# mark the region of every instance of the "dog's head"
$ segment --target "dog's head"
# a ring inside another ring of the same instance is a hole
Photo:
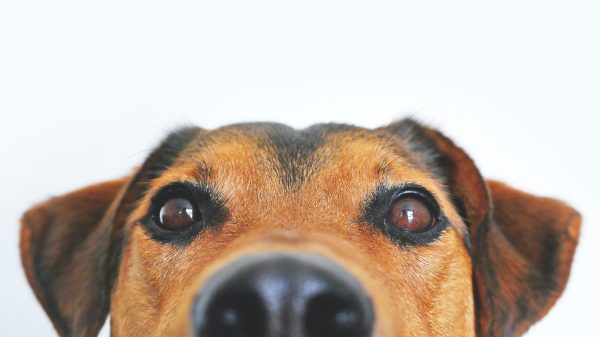
[[[437,131],[406,119],[374,131],[345,125],[318,125],[299,131],[278,124],[246,124],[230,126],[211,131],[195,128],[183,129],[170,134],[135,173],[122,179],[96,185],[41,203],[26,213],[22,220],[21,251],[27,278],[60,336],[96,336],[110,310],[112,336],[293,337],[520,336],[549,310],[565,287],[579,232],[580,214],[560,201],[529,195],[497,182],[483,180],[472,160],[458,147]]]

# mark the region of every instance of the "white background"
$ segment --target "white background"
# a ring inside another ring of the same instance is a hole
[[[315,122],[336,121],[374,127],[410,114],[445,131],[473,156],[485,176],[501,179],[528,191],[563,198],[585,215],[583,234],[567,291],[549,315],[531,330],[528,336],[598,336],[600,234],[598,209],[600,74],[600,8],[597,1],[389,1],[163,1],[47,1],[5,0],[0,3],[0,204],[2,234],[0,238],[0,336],[53,336],[53,330],[26,283],[17,253],[18,218],[33,203],[97,181],[120,176],[139,163],[170,127],[194,123],[211,128],[227,123],[251,120],[276,120],[301,128]]]

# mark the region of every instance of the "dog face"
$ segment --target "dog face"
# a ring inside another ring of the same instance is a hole
[[[341,125],[319,125],[299,131],[277,124],[240,124],[209,131],[190,127],[170,134],[135,173],[123,179],[92,186],[38,205],[23,216],[20,250],[29,282],[61,336],[96,336],[110,310],[112,336],[271,336],[340,336],[520,336],[547,312],[564,289],[579,232],[580,216],[575,210],[556,200],[536,197],[482,178],[470,158],[442,134],[408,119],[374,130]]]

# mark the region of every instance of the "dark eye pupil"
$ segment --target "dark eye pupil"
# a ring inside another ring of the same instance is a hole
[[[398,229],[416,232],[421,232],[427,230],[433,223],[433,218],[429,208],[425,205],[423,201],[413,197],[405,197],[396,201],[392,208],[388,221],[392,225]]]
[[[161,208],[159,214],[159,220],[161,225],[166,228],[172,230],[184,229],[193,223],[195,215],[193,205],[189,200],[182,198],[174,198],[167,201]]]

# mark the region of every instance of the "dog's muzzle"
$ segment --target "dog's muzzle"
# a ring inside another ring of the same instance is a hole
[[[247,256],[228,265],[209,278],[197,297],[192,314],[196,336],[201,337],[370,337],[373,329],[374,317],[371,301],[357,280],[333,261],[314,254],[280,254],[259,254]]]

